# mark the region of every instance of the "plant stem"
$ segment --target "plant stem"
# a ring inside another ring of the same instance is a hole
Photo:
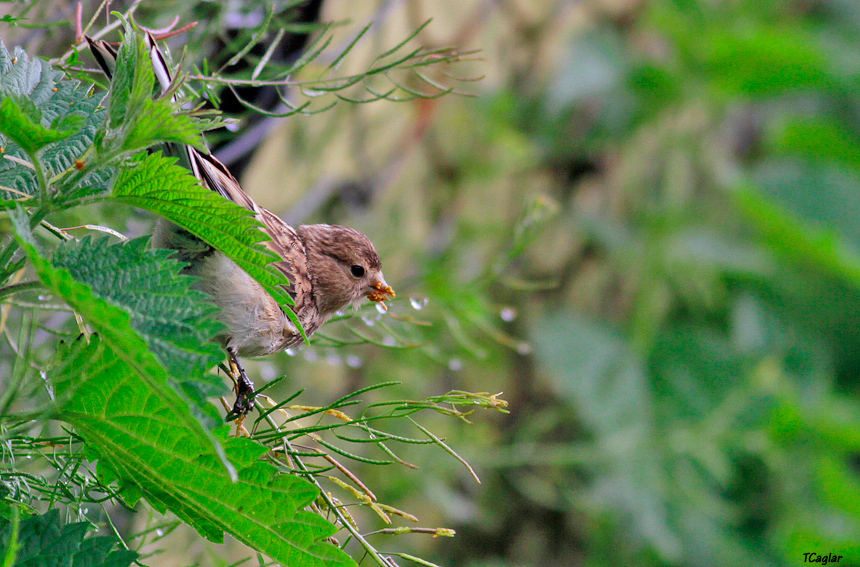
[[[39,281],[29,281],[27,282],[21,282],[0,288],[0,299],[18,292],[27,291],[43,287],[43,284]]]
[[[306,473],[306,477],[318,488],[321,497],[326,503],[333,514],[337,517],[340,522],[362,546],[368,554],[382,567],[390,567],[374,548],[343,515],[339,508],[332,500],[320,484],[315,475],[311,474],[301,459],[294,455],[290,457],[294,462],[297,469],[301,470]],[[283,436],[285,454],[288,455],[293,452],[293,448],[287,439]],[[268,422],[274,429],[279,430],[280,428],[270,415],[264,416]]]
[[[40,190],[40,202],[42,207],[46,207],[49,198],[48,191],[48,182],[41,164],[35,152],[29,155],[32,163],[34,172],[35,172]]]

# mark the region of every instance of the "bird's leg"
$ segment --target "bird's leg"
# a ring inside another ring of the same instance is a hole
[[[231,376],[234,380],[234,384],[236,395],[236,399],[231,414],[243,419],[246,414],[254,408],[254,385],[247,376],[246,372],[239,362],[236,353],[228,349]]]

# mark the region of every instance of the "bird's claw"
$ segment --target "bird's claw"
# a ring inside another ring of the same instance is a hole
[[[236,399],[232,409],[227,416],[228,420],[235,418],[241,419],[255,407],[254,385],[248,377],[241,365],[231,355],[230,360],[230,368],[234,384]]]

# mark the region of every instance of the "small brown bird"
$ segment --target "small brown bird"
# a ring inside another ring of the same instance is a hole
[[[370,240],[358,231],[344,226],[323,224],[305,225],[293,228],[276,215],[258,205],[244,191],[225,165],[210,155],[205,155],[190,147],[184,147],[192,171],[203,186],[254,212],[270,239],[264,243],[283,260],[272,263],[289,279],[288,292],[295,301],[294,310],[306,334],[310,336],[337,311],[361,302],[365,297],[385,307],[384,300],[395,297],[395,293],[383,277],[379,256]],[[301,343],[302,337],[275,299],[233,261],[189,232],[169,222],[160,220],[151,241],[154,247],[176,250],[175,257],[189,265],[183,271],[200,278],[196,285],[211,296],[221,310],[220,318],[228,330],[216,338],[227,350],[236,383],[237,398],[232,413],[242,416],[253,408],[253,386],[237,358],[267,355]],[[86,38],[99,65],[110,78],[116,59],[116,51],[107,43]],[[171,84],[170,72],[153,39],[149,37],[150,54],[156,75],[165,93]]]

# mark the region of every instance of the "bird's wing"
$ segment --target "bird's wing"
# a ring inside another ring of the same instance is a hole
[[[241,187],[236,179],[222,163],[213,156],[202,154],[193,148],[187,149],[193,171],[204,186],[254,213],[256,217],[263,225],[263,230],[271,239],[263,243],[283,260],[271,264],[286,276],[290,283],[286,288],[296,303],[294,310],[299,316],[304,326],[306,318],[310,318],[314,309],[313,292],[308,266],[305,244],[294,228],[273,213],[258,205]]]
[[[313,288],[308,265],[308,259],[304,243],[294,228],[289,225],[276,215],[262,208],[262,221],[265,227],[264,231],[270,236],[272,240],[265,242],[266,246],[284,260],[270,264],[285,275],[291,284],[286,288],[295,301],[294,311],[298,316],[306,333],[311,334],[316,328],[317,310],[313,295]]]

